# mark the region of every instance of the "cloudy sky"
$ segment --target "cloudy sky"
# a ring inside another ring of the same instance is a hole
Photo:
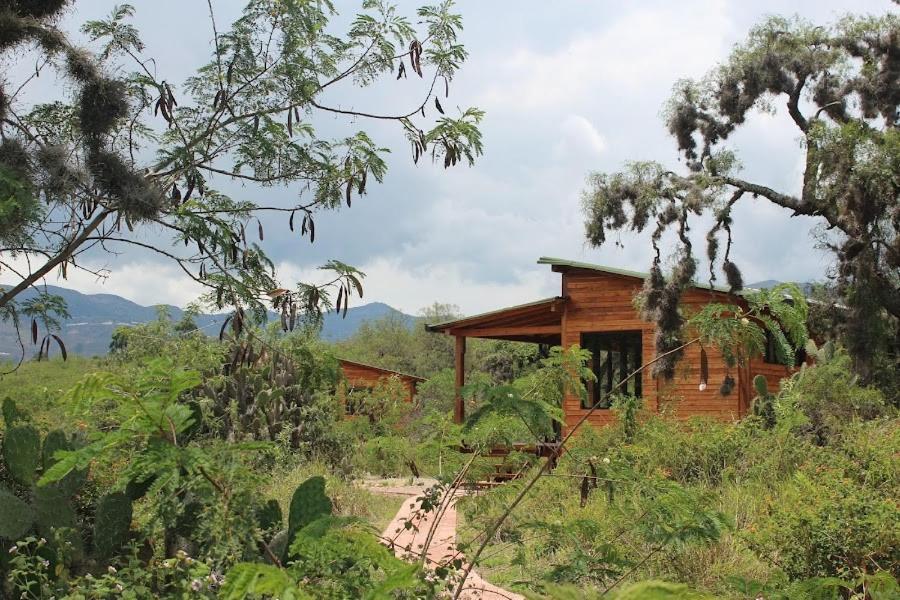
[[[699,0],[626,2],[509,0],[460,0],[456,6],[465,20],[462,38],[471,56],[452,85],[445,110],[477,106],[487,112],[483,126],[485,153],[472,168],[445,169],[427,163],[414,166],[399,128],[349,122],[315,124],[325,128],[364,128],[393,151],[386,180],[347,209],[318,216],[316,244],[294,238],[283,223],[268,222],[266,248],[278,265],[283,282],[315,277],[315,267],[334,257],[366,271],[366,301],[382,301],[412,314],[434,301],[455,303],[467,314],[558,294],[558,278],[534,261],[543,254],[643,270],[650,264],[648,237],[622,234],[623,247],[588,248],[584,241],[580,195],[588,172],[616,170],[628,159],[655,159],[677,165],[674,144],[666,135],[659,112],[677,78],[700,76],[727,54],[764,15],[790,12],[823,24],[843,15],[849,3],[827,0],[796,2]],[[806,281],[823,277],[829,257],[813,249],[808,218],[788,219],[785,213],[760,201],[744,200],[735,217],[735,257],[747,281],[770,279]],[[208,58],[211,39],[205,2],[198,0],[132,0],[137,10],[135,21],[161,74],[171,81],[181,80]],[[166,303],[184,305],[195,298],[199,290],[174,267],[145,254],[96,257],[93,266],[111,269],[105,282],[80,273],[59,284],[84,291],[116,293],[143,304]],[[802,162],[796,134],[783,109],[758,116],[733,140],[748,177],[785,190],[797,190]],[[348,87],[329,99],[343,106],[403,107],[414,104],[415,77],[397,83],[392,80],[362,94]],[[70,32],[86,19],[107,14],[111,1],[83,0],[65,21]],[[242,1],[216,0],[219,26],[238,15]],[[857,0],[854,11],[880,13],[893,8],[888,0]],[[295,189],[266,189],[262,193],[287,204],[297,197]],[[258,197],[261,191],[217,182],[235,195]],[[341,13],[351,14],[358,1],[335,0]],[[400,2],[402,9],[412,15],[417,3]]]

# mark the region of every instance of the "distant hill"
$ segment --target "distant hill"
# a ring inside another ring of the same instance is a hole
[[[745,285],[746,288],[753,288],[761,290],[765,289],[769,289],[784,282],[770,279],[767,280],[756,282]],[[797,284],[806,295],[810,294],[814,283],[807,282]]]
[[[85,294],[72,290],[55,286],[46,286],[50,293],[60,295],[66,300],[71,318],[63,323],[62,335],[69,352],[88,356],[106,354],[114,328],[122,325],[134,325],[148,322],[157,318],[157,308],[153,306],[143,306],[119,296],[111,294]],[[415,318],[383,303],[375,302],[349,308],[345,318],[333,312],[325,315],[321,338],[328,341],[340,341],[353,335],[363,322],[380,319],[391,313],[412,325]],[[19,351],[14,327],[7,323],[0,323],[0,359],[8,355],[17,356]],[[217,335],[225,315],[199,315],[195,320],[198,327],[209,335]],[[175,306],[165,305],[172,319],[177,322],[183,316],[183,310]],[[19,300],[24,300],[37,294],[34,290],[28,290],[20,295]]]

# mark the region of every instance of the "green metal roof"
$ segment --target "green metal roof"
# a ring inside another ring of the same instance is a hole
[[[536,263],[549,265],[589,270],[636,278],[645,279],[649,278],[649,273],[622,269],[601,265],[551,257],[540,257]],[[729,287],[712,285],[694,282],[692,286],[696,288],[715,291],[725,293],[731,293]],[[751,287],[734,293],[736,295],[742,295],[745,293],[754,291]]]

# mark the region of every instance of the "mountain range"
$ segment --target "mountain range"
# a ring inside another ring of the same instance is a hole
[[[61,296],[65,300],[71,317],[62,323],[61,335],[70,353],[89,356],[106,354],[114,328],[123,325],[134,325],[149,322],[157,318],[159,306],[144,306],[114,294],[84,294],[70,289],[54,286],[47,286],[47,292]],[[412,326],[416,318],[383,303],[374,302],[349,308],[345,317],[332,312],[325,315],[320,337],[327,341],[339,341],[351,337],[364,322],[380,319],[392,314]],[[15,329],[11,323],[0,323],[0,360],[16,355],[20,352]],[[195,319],[198,328],[211,336],[217,335],[225,316],[221,314],[200,314]],[[178,322],[185,311],[175,306],[164,305],[172,320]],[[761,289],[773,287],[779,281],[767,280],[750,284],[746,287]],[[32,289],[24,292],[16,299],[21,302],[38,293]],[[278,319],[277,315],[270,313],[270,319]],[[803,284],[807,290],[810,284]]]
[[[66,301],[70,317],[62,323],[61,335],[70,353],[89,356],[106,354],[115,327],[123,325],[134,325],[149,322],[157,318],[159,308],[155,306],[144,306],[114,294],[84,294],[70,289],[54,286],[47,286],[47,292],[61,296]],[[332,312],[325,315],[320,337],[327,341],[339,341],[351,337],[363,323],[393,315],[412,325],[415,318],[383,303],[373,302],[349,308],[345,317]],[[10,323],[0,323],[0,359],[18,355],[20,351],[14,326]],[[199,329],[212,336],[217,335],[226,314],[200,314],[194,320]],[[184,311],[176,306],[164,305],[172,320],[176,322],[182,318]],[[16,299],[20,302],[34,296],[38,293],[32,289],[24,292]],[[273,312],[269,318],[278,318]]]

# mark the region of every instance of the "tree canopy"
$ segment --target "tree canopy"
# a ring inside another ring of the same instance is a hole
[[[645,316],[658,324],[657,350],[660,354],[679,346],[683,320],[677,309],[681,290],[697,276],[695,254],[689,235],[690,223],[704,214],[713,216],[705,251],[710,264],[709,281],[714,281],[720,268],[733,291],[743,288],[741,271],[731,258],[733,209],[740,200],[755,196],[788,210],[787,214],[816,218],[821,223],[819,241],[834,253],[836,287],[846,308],[847,342],[859,372],[868,376],[876,348],[874,331],[888,327],[896,341],[900,316],[900,178],[900,133],[897,128],[900,92],[900,17],[891,14],[879,17],[849,16],[828,27],[818,26],[798,18],[771,17],[755,27],[724,63],[714,68],[701,80],[679,80],[665,111],[666,124],[686,165],[678,171],[656,162],[638,161],[628,163],[620,173],[592,173],[584,194],[587,239],[595,247],[605,243],[610,232],[628,229],[640,232],[650,227],[656,253],[646,287]],[[728,146],[734,134],[745,126],[754,111],[766,110],[783,101],[800,137],[805,159],[801,190],[779,190],[742,178],[737,152]],[[677,232],[676,265],[668,277],[663,273],[658,243],[668,229]],[[671,360],[661,367],[671,369]]]
[[[223,28],[210,1],[208,29],[213,54],[184,81],[175,81],[146,51],[132,19],[135,9],[129,4],[117,5],[106,19],[86,22],[81,29],[96,46],[95,54],[74,46],[58,25],[69,1],[3,3],[0,9],[0,53],[5,57],[32,51],[38,56],[36,70],[21,81],[3,81],[0,96],[0,272],[18,282],[0,293],[0,317],[18,319],[15,296],[55,271],[64,277],[74,269],[88,269],[85,252],[117,252],[130,246],[163,256],[207,290],[206,302],[219,308],[234,306],[240,318],[245,307],[262,317],[265,305],[272,300],[290,326],[303,317],[315,319],[322,309],[346,307],[351,296],[362,296],[361,272],[336,260],[322,266],[335,275],[329,282],[282,285],[264,249],[261,213],[280,214],[283,226],[313,242],[316,212],[348,205],[386,175],[388,148],[356,125],[361,122],[394,122],[411,145],[414,162],[428,155],[446,168],[463,163],[471,165],[482,150],[479,109],[469,108],[452,115],[440,104],[468,53],[458,38],[463,25],[450,0],[422,7],[410,18],[387,1],[367,0],[343,32],[334,21],[338,11],[331,2],[250,0],[235,23]],[[332,105],[326,93],[342,87],[361,88],[382,81],[397,86],[421,80],[418,100],[387,113]],[[29,83],[48,70],[72,85],[72,96],[27,102]],[[286,185],[298,192],[293,202],[264,204],[260,189]],[[321,114],[341,119],[349,132],[335,137],[316,128]],[[239,198],[222,191],[229,181],[246,184]],[[172,245],[147,240],[146,231],[167,233]]]

